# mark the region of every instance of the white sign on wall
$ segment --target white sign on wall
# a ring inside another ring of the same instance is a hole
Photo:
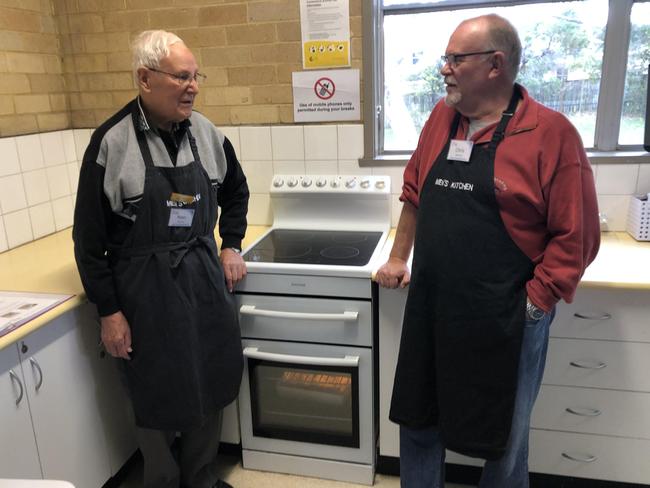
[[[293,73],[293,90],[294,122],[341,121],[360,120],[359,69],[346,69],[344,70],[309,71]]]

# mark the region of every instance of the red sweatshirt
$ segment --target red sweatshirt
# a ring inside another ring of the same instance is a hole
[[[494,174],[496,197],[502,219],[511,238],[535,264],[534,277],[527,284],[527,293],[533,303],[547,311],[560,299],[571,302],[579,281],[588,265],[596,256],[600,242],[600,233],[596,194],[593,174],[578,132],[563,115],[538,103],[522,88],[523,99],[508,125],[505,138],[499,145],[496,154]],[[419,194],[428,173],[446,143],[455,111],[440,101],[433,110],[421,133],[418,145],[405,169],[403,191],[400,200],[409,202],[418,208]],[[490,141],[497,123],[480,130],[471,137],[475,144],[486,144]],[[462,117],[456,139],[465,139],[469,124],[468,118]]]

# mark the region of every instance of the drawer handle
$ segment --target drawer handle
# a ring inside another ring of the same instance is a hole
[[[595,417],[601,415],[602,411],[598,409],[585,407],[581,407],[575,408],[571,407],[567,407],[565,410],[569,413],[580,416],[589,417]]]
[[[570,365],[578,368],[587,369],[597,370],[605,368],[607,364],[601,361],[570,361]]]
[[[239,312],[243,315],[247,315],[276,318],[283,318],[297,320],[312,320],[335,321],[343,321],[350,322],[357,321],[359,313],[355,311],[345,311],[341,313],[316,313],[298,312],[280,311],[260,309],[253,305],[242,305]]]
[[[599,315],[593,315],[581,313],[576,312],[578,313],[574,313],[574,316],[581,319],[598,321],[603,320],[608,320],[612,318],[612,315],[608,313],[603,313]]]
[[[590,463],[595,461],[598,459],[596,456],[588,454],[570,454],[566,452],[562,452],[562,456],[567,459],[578,462],[586,463]]]

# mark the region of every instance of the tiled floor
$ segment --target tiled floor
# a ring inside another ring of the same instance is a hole
[[[241,466],[238,458],[229,456],[220,456],[223,461],[223,479],[229,482],[235,488],[360,488],[366,486],[347,483],[273,473],[248,470],[244,470]],[[142,462],[136,462],[131,464],[127,478],[118,488],[142,488]],[[375,488],[399,488],[399,478],[378,474],[375,478]],[[445,488],[470,488],[465,485],[447,484]]]

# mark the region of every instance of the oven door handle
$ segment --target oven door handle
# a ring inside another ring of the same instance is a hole
[[[256,347],[246,347],[243,351],[243,355],[248,358],[277,362],[307,365],[329,366],[350,367],[359,367],[359,356],[346,356],[342,358],[319,357],[303,356],[265,352],[261,351]]]
[[[280,311],[260,309],[253,305],[242,305],[240,308],[240,314],[267,317],[280,318],[284,318],[296,320],[308,320],[331,321],[343,321],[347,322],[352,321],[357,321],[359,312],[353,311],[346,311],[342,313],[318,313],[296,312]]]

